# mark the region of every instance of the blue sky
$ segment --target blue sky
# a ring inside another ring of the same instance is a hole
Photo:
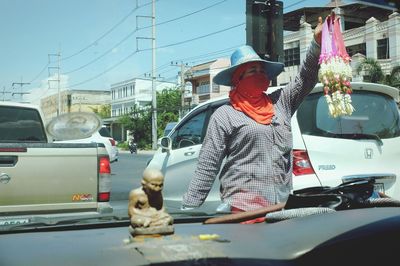
[[[149,75],[152,69],[151,40],[151,0],[0,0],[0,36],[1,40],[0,59],[0,101],[3,96],[2,91],[12,91],[21,92],[19,84],[12,88],[12,83],[30,83],[22,87],[22,92],[31,92],[28,97],[40,98],[41,94],[48,93],[47,77],[57,71],[57,53],[61,53],[60,70],[62,77],[61,88],[109,90],[111,84],[127,79]],[[171,66],[171,62],[193,65],[219,57],[228,57],[233,50],[246,42],[245,27],[245,0],[157,0],[156,5],[156,67],[156,74],[165,80],[175,82],[180,68]],[[284,0],[284,12],[297,8],[320,5],[321,1],[311,0]],[[6,94],[5,98],[10,98],[11,94]],[[56,88],[56,84],[52,83],[51,87]],[[329,0],[323,0],[325,5]]]

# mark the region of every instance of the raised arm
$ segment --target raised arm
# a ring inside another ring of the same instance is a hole
[[[314,37],[309,47],[305,58],[301,65],[300,69],[294,80],[291,81],[284,90],[285,97],[289,98],[288,99],[288,103],[290,106],[292,116],[306,96],[307,96],[317,83],[318,79],[318,74],[319,66],[318,62],[320,54],[321,48],[320,49],[321,41],[322,23],[322,19],[320,16],[319,21],[317,26],[314,31]]]

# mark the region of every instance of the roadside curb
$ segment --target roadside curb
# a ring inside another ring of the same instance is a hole
[[[138,150],[138,152],[136,153],[141,154],[148,154],[152,155],[157,151],[153,150]],[[119,150],[119,153],[130,153],[130,151],[128,150],[117,149]]]

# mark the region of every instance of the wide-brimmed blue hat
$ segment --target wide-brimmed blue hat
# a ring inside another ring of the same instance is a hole
[[[214,83],[227,86],[232,86],[232,76],[236,69],[240,66],[246,63],[253,62],[262,62],[264,66],[267,75],[270,80],[274,79],[277,76],[284,70],[284,64],[279,62],[274,62],[261,59],[251,46],[247,45],[244,45],[235,50],[231,56],[230,60],[231,62],[231,67],[221,71],[213,79]]]

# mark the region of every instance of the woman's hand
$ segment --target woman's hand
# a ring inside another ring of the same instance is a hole
[[[322,35],[322,17],[319,17],[318,19],[318,23],[314,31],[314,38],[316,42],[320,45],[321,45]]]

